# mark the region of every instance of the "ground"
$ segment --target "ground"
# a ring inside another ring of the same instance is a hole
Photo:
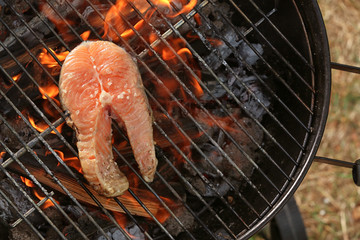
[[[335,167],[319,163],[313,163],[307,175],[295,195],[297,201],[303,216],[309,239],[355,239],[360,239],[360,188],[355,185],[352,180],[351,169]],[[317,155],[339,159],[352,162],[360,158],[360,75],[332,70],[332,86],[330,111],[324,135]],[[352,65],[360,66],[360,0],[318,0],[325,22],[329,39],[332,61]]]

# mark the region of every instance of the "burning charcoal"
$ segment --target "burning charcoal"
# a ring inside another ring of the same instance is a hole
[[[8,239],[11,240],[35,240],[40,239],[38,236],[30,227],[26,222],[22,222],[16,227],[12,229],[10,229]]]
[[[183,224],[184,228],[190,230],[195,227],[194,217],[190,213],[185,207],[180,207],[172,211],[174,212],[174,213],[182,224]],[[176,236],[185,230],[179,225],[179,223],[172,217],[170,217],[165,221],[164,226],[167,230],[172,236]]]

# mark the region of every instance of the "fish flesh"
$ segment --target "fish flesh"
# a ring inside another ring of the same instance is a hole
[[[120,196],[129,186],[127,178],[119,169],[113,157],[111,140],[112,138],[111,119],[115,119],[119,124],[124,125],[137,163],[144,180],[152,183],[157,165],[153,136],[152,121],[152,115],[137,66],[131,57],[124,49],[109,41],[85,41],[73,49],[66,58],[61,69],[59,87],[59,95],[63,108],[69,111],[70,117],[66,122],[76,131],[79,157],[83,173],[87,180],[97,192],[108,197]]]

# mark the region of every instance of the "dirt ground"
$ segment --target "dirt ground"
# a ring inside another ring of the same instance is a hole
[[[352,180],[351,169],[340,168],[318,163],[313,163],[308,174],[296,193],[295,196],[303,216],[309,239],[345,239],[360,239],[360,188],[355,185]],[[360,75],[332,70],[332,86],[330,111],[324,135],[317,155],[340,159],[351,162],[360,158]],[[353,65],[360,66],[360,0],[318,0],[325,22],[329,39],[332,61]]]

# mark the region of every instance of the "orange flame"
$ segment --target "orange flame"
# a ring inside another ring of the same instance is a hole
[[[54,203],[49,199],[48,199],[42,204],[41,208],[44,209],[48,208],[55,205],[54,204]],[[44,199],[45,197],[40,195],[40,193],[34,189],[33,194],[34,192],[34,194],[40,201]],[[59,205],[59,202],[55,200],[55,203],[56,201]]]
[[[1,153],[0,151],[0,159],[3,159],[4,155],[5,157],[6,152],[2,151]]]
[[[12,77],[13,80],[16,81],[20,78],[22,74],[20,73]]]
[[[115,219],[119,225],[132,239],[136,239],[137,237],[133,235],[130,234],[126,229],[127,219],[126,215],[121,213],[115,212],[113,212],[113,215]]]
[[[45,123],[41,122],[37,124],[35,122],[34,118],[32,116],[28,116],[28,119],[30,123],[37,131],[41,133],[42,132],[46,130],[49,126]],[[65,124],[63,123],[61,124],[57,127],[56,128],[59,133],[61,133],[63,125]],[[52,134],[57,134],[53,131],[51,131]]]
[[[60,69],[60,65],[58,63],[50,53],[44,48],[40,54],[39,54],[38,58],[41,64],[46,65],[50,70],[51,68],[51,73],[52,75],[56,75],[59,74]],[[64,61],[66,57],[69,53],[69,51],[65,51],[63,52],[57,53],[53,50],[50,48],[49,48],[51,52],[55,55],[60,62]]]
[[[35,187],[34,183],[30,180],[24,177],[20,176],[21,179],[27,187],[33,188],[33,193],[40,201],[46,197],[42,196],[41,195]],[[41,207],[43,209],[45,209],[51,206],[54,206],[53,202],[49,199],[45,201]],[[58,204],[59,202],[55,200]]]
[[[59,93],[59,91],[58,87],[54,84],[53,85],[50,81],[49,84],[45,86],[41,87],[39,87],[39,90],[42,95],[43,100],[44,99],[47,99],[45,95],[45,93],[51,98],[52,98],[56,97]]]
[[[80,35],[81,37],[85,42],[89,37],[91,32],[89,31],[91,30],[89,30],[84,32]]]
[[[21,179],[27,187],[32,187],[30,188],[35,187],[34,183],[30,180],[22,176],[20,176]]]
[[[135,34],[133,30],[132,29],[129,29],[125,30],[125,31],[121,33],[121,37],[126,38],[130,37]],[[135,24],[134,27],[138,32],[142,27],[144,24],[144,20],[141,20]]]
[[[190,0],[190,2],[185,5],[180,11],[175,14],[168,16],[169,17],[175,17],[181,14],[186,14],[190,12],[196,5],[197,4],[197,0]]]
[[[75,169],[80,173],[83,174],[83,173],[79,159],[76,157],[65,157],[63,152],[59,150],[54,150],[58,155],[69,167],[73,167]],[[46,156],[52,153],[49,151],[48,151],[45,153],[45,157]],[[57,166],[60,166],[60,163],[58,163]]]

